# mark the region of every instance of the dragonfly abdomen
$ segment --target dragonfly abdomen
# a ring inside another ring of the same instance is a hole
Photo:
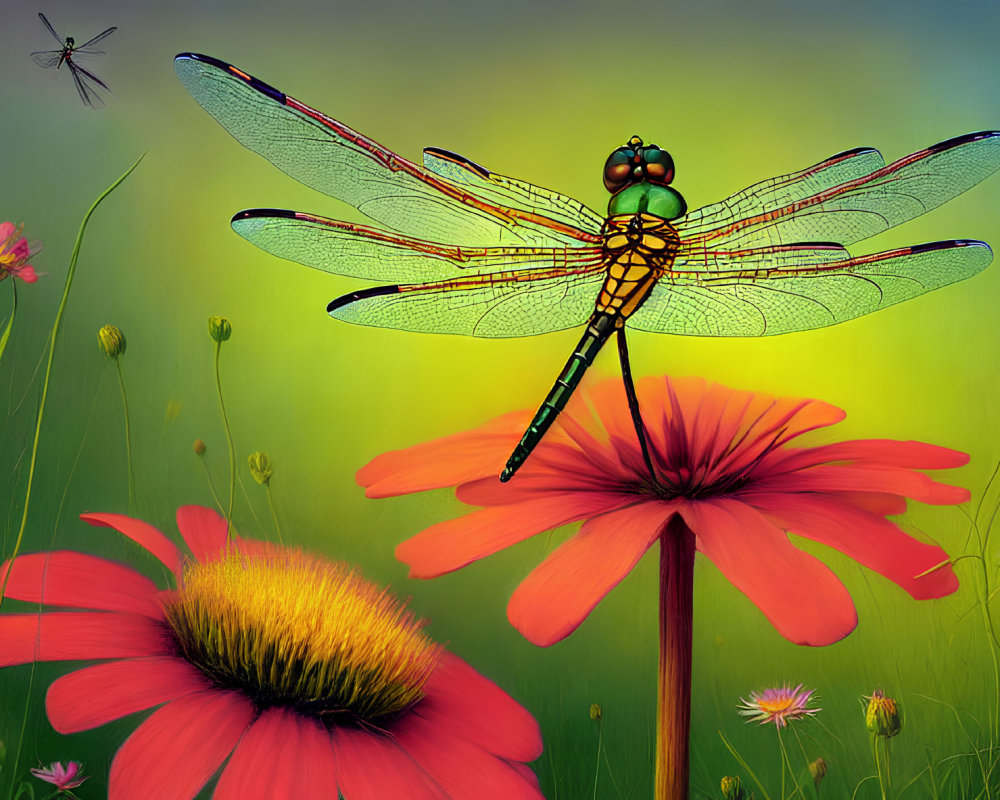
[[[501,482],[508,482],[541,439],[563,409],[585,373],[606,341],[616,329],[619,317],[615,314],[595,312],[587,326],[584,334],[508,460],[500,477]]]
[[[669,269],[677,252],[680,237],[665,219],[644,213],[613,216],[606,221],[604,249],[608,273],[586,331],[510,457],[500,477],[500,481],[508,481],[528,456],[563,409],[603,345],[615,330],[623,327],[626,319],[637,310],[649,295],[656,283]]]

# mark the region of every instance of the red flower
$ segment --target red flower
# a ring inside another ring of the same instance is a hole
[[[417,620],[396,601],[345,566],[285,548],[233,537],[232,549],[226,547],[227,524],[211,510],[190,506],[178,510],[177,524],[195,559],[186,559],[162,533],[144,522],[115,514],[83,514],[90,524],[115,528],[157,557],[177,578],[177,591],[159,591],[149,579],[122,564],[70,550],[17,557],[7,584],[7,597],[77,610],[0,615],[0,666],[39,661],[110,659],[55,680],[47,694],[47,712],[54,727],[62,733],[81,731],[160,705],[121,746],[111,766],[109,800],[192,799],[228,758],[212,796],[217,800],[273,800],[303,797],[352,800],[474,798],[541,798],[536,778],[526,765],[542,752],[538,725],[525,709],[463,661],[427,640]]]
[[[19,278],[28,283],[37,282],[37,276],[32,266],[26,262],[34,255],[26,239],[21,234],[24,226],[16,226],[10,222],[2,222],[0,226],[0,280],[12,275]]]
[[[801,434],[842,421],[845,412],[820,401],[777,398],[734,390],[696,378],[647,379],[639,383],[638,391],[657,480],[652,482],[643,461],[620,380],[597,385],[590,393],[591,412],[583,396],[575,398],[509,485],[495,478],[530,417],[526,412],[503,416],[478,429],[379,456],[357,473],[368,497],[385,497],[455,485],[458,500],[482,508],[460,518],[439,523],[397,546],[396,556],[411,567],[410,576],[430,578],[455,570],[541,532],[584,519],[583,526],[519,584],[508,605],[508,619],[532,642],[546,647],[568,636],[664,533],[675,515],[694,533],[697,549],[760,609],[783,636],[798,644],[827,645],[844,637],[856,626],[856,613],[845,587],[826,566],[788,541],[788,532],[831,546],[898,584],[916,599],[938,598],[956,590],[958,583],[942,548],[912,539],[885,517],[904,512],[907,497],[931,504],[956,504],[970,499],[967,490],[939,483],[916,470],[954,468],[967,462],[966,454],[914,441],[860,440],[814,446],[791,446]]]

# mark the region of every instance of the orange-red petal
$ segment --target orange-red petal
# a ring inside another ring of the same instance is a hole
[[[949,556],[941,547],[921,542],[905,534],[894,524],[877,515],[842,502],[838,498],[819,494],[754,493],[746,499],[781,526],[796,534],[830,546],[896,583],[916,599],[939,598],[958,589],[958,579],[948,562]],[[946,565],[922,577],[917,576],[942,563]]]
[[[338,800],[336,766],[330,733],[316,721],[299,715],[289,710],[275,707],[263,711],[238,743],[221,776],[212,796],[213,800]]]
[[[208,561],[217,557],[227,547],[227,523],[218,513],[211,509],[194,505],[180,507],[176,514],[177,525],[182,537],[196,559],[200,562]]]
[[[237,692],[213,689],[186,695],[160,708],[144,721],[119,749],[112,763],[109,782],[109,800],[138,800],[143,797],[159,800],[192,800],[232,751],[252,719],[255,710],[251,701]]]
[[[542,754],[542,740],[538,724],[530,713],[499,687],[456,656],[446,652],[438,666],[425,685],[425,696],[411,712],[424,717],[432,724],[448,728],[457,736],[501,757],[516,761],[532,761]]]
[[[386,497],[451,486],[488,475],[499,475],[510,452],[519,439],[530,419],[530,412],[518,411],[494,419],[478,429],[454,434],[407,448],[388,452],[378,456],[357,472],[356,479],[360,486],[366,487],[366,497]]]
[[[844,638],[857,625],[857,616],[849,594],[843,585],[826,565],[792,545],[785,534],[762,516],[759,511],[741,502],[726,498],[715,498],[705,501],[685,501],[679,512],[696,536],[698,550],[711,560],[727,579],[759,608],[783,637],[797,644],[817,646],[830,644]]]
[[[69,673],[53,682],[46,695],[46,708],[51,725],[62,734],[71,733],[99,726],[111,721],[176,699],[192,692],[210,689],[211,685],[202,673],[187,661],[173,656],[154,656],[100,664]]]
[[[540,646],[552,645],[572,633],[593,609],[632,569],[657,538],[677,507],[677,502],[656,501],[637,504],[590,519],[577,534],[561,545],[517,587],[508,605],[508,619],[527,639]]]
[[[485,797],[513,800],[544,800],[536,785],[506,762],[474,744],[459,738],[445,726],[436,725],[414,713],[402,717],[392,725],[392,735],[398,746],[413,759],[452,800],[480,800]]]
[[[81,519],[94,526],[110,527],[136,542],[162,562],[179,579],[181,572],[181,561],[179,549],[159,530],[145,522],[121,514],[105,513],[87,513],[80,515]]]
[[[403,751],[392,738],[357,729],[342,727],[333,732],[333,744],[336,758],[339,787],[344,800],[387,800],[391,798],[406,798],[410,800],[453,800]]]
[[[438,523],[398,545],[395,552],[397,559],[409,565],[411,577],[432,578],[460,568],[542,532],[578,520],[609,507],[611,502],[628,502],[628,498],[596,493],[549,493],[513,506],[497,506],[478,510],[460,517]]]
[[[899,467],[863,464],[837,465],[826,464],[790,473],[784,473],[755,480],[753,489],[763,492],[815,492],[860,491],[893,493],[929,504],[944,505],[961,503],[970,500],[970,494],[967,489],[937,482],[922,473]]]
[[[0,667],[39,661],[52,661],[124,658],[169,654],[170,646],[162,625],[146,616],[123,612],[50,612],[52,613],[5,614],[0,617]]]
[[[155,618],[163,618],[162,608],[156,598],[157,588],[153,582],[134,570],[119,563],[87,554],[70,551],[57,551],[24,555],[17,558],[8,578],[5,597],[50,605],[101,610],[134,612]],[[0,585],[9,565],[7,561],[0,569]]]

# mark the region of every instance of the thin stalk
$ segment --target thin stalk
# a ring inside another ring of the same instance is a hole
[[[283,545],[283,538],[278,519],[273,502],[269,481],[265,485],[266,496],[279,543]]]
[[[660,648],[658,669],[657,728],[655,782],[654,797],[658,800],[677,800],[689,796],[689,745],[693,615],[693,574],[695,547],[694,535],[679,515],[674,515],[660,536],[660,594],[659,617]]]
[[[653,483],[657,483],[656,475],[652,462],[648,446],[648,438],[641,415],[631,372],[626,335],[623,328],[618,328],[617,333],[617,341],[619,357],[625,390],[630,413],[640,446],[644,461]]]
[[[873,740],[874,757],[876,769],[882,800],[887,800],[887,783],[885,775],[883,773],[883,767],[879,755],[879,749],[878,745],[880,737],[874,735]]]
[[[129,511],[134,515],[136,508],[135,497],[133,464],[131,447],[130,418],[125,387],[120,359],[118,356],[114,359],[123,401],[128,471]]]
[[[118,187],[140,163],[143,157],[141,157],[95,200],[86,213],[81,223],[71,256],[63,293],[57,312],[49,340],[49,350],[33,440],[22,517],[10,561],[17,557],[22,543],[29,511],[31,490],[36,467],[39,441],[60,325],[67,303],[85,231],[89,220],[100,203]],[[0,587],[0,604],[2,604],[10,571],[8,570]]]
[[[602,719],[598,718],[597,722],[598,726],[598,737],[597,754],[595,770],[595,774],[593,794],[593,800],[597,800],[598,785],[600,766],[600,759],[602,746],[603,730]]]
[[[757,786],[765,800],[771,800],[763,784],[746,761],[732,745],[720,730],[719,735],[726,747],[744,770],[753,780]]]
[[[222,342],[217,341],[215,351],[215,373],[218,397],[226,431],[230,460],[230,489],[228,510],[226,515],[227,527],[227,546],[230,542],[232,531],[232,518],[235,494],[236,470],[235,449],[229,421],[223,398],[219,365],[219,361]]]
[[[17,305],[17,293],[16,282],[11,275],[12,301],[12,305],[11,312],[3,333],[0,337],[0,358],[1,360],[8,342],[12,328],[12,324],[15,316]]]
[[[224,513],[224,509],[217,493],[205,456],[197,456],[203,465],[210,490],[212,494],[215,504],[219,509],[220,513]]]

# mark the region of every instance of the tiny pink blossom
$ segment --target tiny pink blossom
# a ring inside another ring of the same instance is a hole
[[[79,787],[89,776],[77,777],[82,769],[82,763],[71,761],[64,766],[61,762],[52,762],[48,768],[31,768],[30,772],[39,779],[53,784],[60,790],[65,790]]]
[[[25,237],[21,235],[23,230],[23,225],[17,226],[10,222],[2,222],[0,226],[0,281],[9,275],[17,277],[28,283],[34,283],[37,279],[37,275],[31,265],[27,263],[34,254]]]
[[[748,718],[747,722],[755,721],[764,724],[772,722],[780,729],[787,726],[788,722],[814,714],[823,709],[807,707],[815,690],[803,690],[802,683],[793,688],[785,686],[765,689],[761,692],[751,692],[749,702],[742,697],[739,714]]]

